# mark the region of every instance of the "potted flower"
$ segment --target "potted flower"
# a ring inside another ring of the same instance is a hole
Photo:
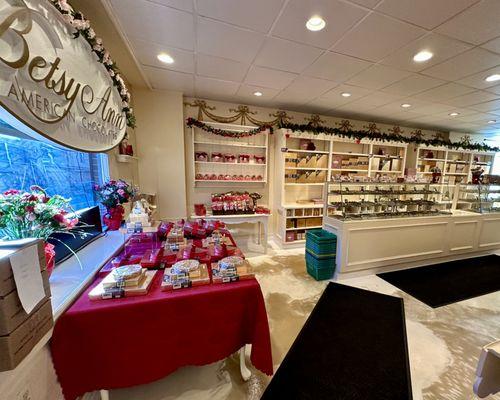
[[[108,228],[108,230],[118,230],[120,227],[123,219],[124,211],[122,204],[127,203],[135,194],[134,188],[126,182],[122,180],[111,180],[101,185],[95,185],[94,190],[101,202],[106,208],[107,212],[103,219],[104,223]]]
[[[58,195],[48,196],[44,190],[37,186],[32,186],[29,192],[12,189],[6,191],[0,195],[0,240],[15,240],[27,238],[39,238],[45,240],[45,254],[47,266],[47,270],[49,277],[55,265],[55,256],[54,245],[46,241],[52,233],[59,232],[68,232],[78,224],[78,218],[68,213],[71,211],[70,200]]]

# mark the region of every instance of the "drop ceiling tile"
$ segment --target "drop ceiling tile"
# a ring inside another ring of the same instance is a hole
[[[492,40],[486,43],[481,46],[483,48],[494,52],[500,54],[500,37],[497,38]]]
[[[197,10],[199,15],[205,16],[257,31],[267,33],[278,14],[283,4],[283,0],[258,0],[246,1],[224,0],[202,0],[197,2]]]
[[[258,86],[251,85],[247,85],[243,84],[239,88],[236,94],[238,97],[251,99],[258,103],[259,102],[267,101],[271,99],[276,96],[279,92],[279,90]],[[262,96],[259,97],[254,95],[255,92],[261,92]]]
[[[182,50],[175,48],[130,37],[129,40],[131,44],[134,54],[139,62],[144,65],[188,73],[194,73],[194,53],[190,51]],[[158,60],[157,55],[161,53],[167,53],[174,59],[174,63],[168,64],[162,62]]]
[[[453,16],[480,0],[442,0],[438,1],[432,0],[384,0],[381,4],[376,7],[376,11],[386,14],[399,19],[428,29],[432,29],[441,24]]]
[[[420,107],[423,107],[428,103],[411,98],[402,98],[384,105],[385,106],[378,107],[377,110],[386,110],[393,113],[410,112],[414,113],[423,114],[420,110]],[[406,103],[412,106],[408,108],[403,108],[401,105]]]
[[[153,89],[160,90],[170,90],[183,92],[186,95],[194,95],[194,75],[152,67],[142,66],[143,69]]]
[[[259,86],[281,90],[290,84],[293,80],[297,78],[297,74],[276,70],[268,68],[255,66],[253,64],[250,68],[245,78],[245,83],[252,85]]]
[[[229,59],[245,63],[251,63],[258,51],[264,39],[264,35],[254,32],[204,18],[198,17],[198,30],[197,34],[198,52]]]
[[[162,5],[179,9],[185,11],[192,12],[193,10],[193,4],[191,1],[179,0],[148,0],[148,1]]]
[[[335,82],[304,76],[300,76],[292,82],[286,89],[287,93],[303,94],[308,98],[314,98],[319,96],[331,89],[337,85]]]
[[[276,106],[280,108],[295,107],[306,104],[314,99],[314,97],[307,97],[301,94],[290,92],[283,90],[276,96],[272,99],[276,102]]]
[[[487,69],[491,68],[500,64],[500,56],[480,48],[473,48],[437,65],[431,67],[422,71],[423,74],[438,78],[444,79],[450,81],[456,81],[466,76],[474,74]]]
[[[498,95],[500,95],[500,85],[495,86],[491,87],[490,87],[486,89],[486,91],[497,94]]]
[[[272,31],[273,36],[279,37],[314,46],[326,49],[331,47],[349,29],[368,13],[368,10],[363,9],[346,2],[335,0],[289,0]],[[309,31],[305,25],[307,20],[314,15],[319,15],[326,21],[326,25],[323,30],[316,32]]]
[[[455,109],[455,107],[450,105],[434,103],[426,102],[426,104],[424,105],[420,105],[417,107],[417,111],[422,114],[429,116],[434,116],[434,119],[436,114],[441,114],[445,115]],[[411,104],[414,100],[410,99],[407,101]]]
[[[376,13],[372,13],[357,26],[347,33],[332,49],[337,52],[349,55],[363,59],[377,62],[412,41],[425,34],[425,30],[414,26]]]
[[[374,92],[363,97],[357,100],[353,102],[362,106],[371,107],[379,107],[404,98],[402,96],[381,92]]]
[[[433,88],[417,94],[413,97],[415,97],[422,100],[426,100],[434,102],[442,102],[445,100],[460,96],[475,91],[471,88],[451,82],[446,84]]]
[[[437,32],[471,43],[478,45],[497,37],[500,36],[500,26],[499,22],[500,10],[500,1],[496,0],[482,0],[460,14],[456,16],[436,29]]]
[[[417,93],[436,87],[445,83],[445,81],[424,76],[415,74],[414,74],[388,86],[383,89],[384,93],[385,92],[407,96],[411,96]]]
[[[289,72],[301,73],[308,65],[313,63],[320,55],[323,52],[319,49],[285,40],[274,38],[267,38],[262,48],[256,58],[254,64],[258,66],[267,67]]]
[[[197,60],[197,74],[202,76],[237,82],[241,82],[245,76],[248,69],[248,65],[240,62],[202,54],[197,54],[196,58]]]
[[[496,82],[488,82],[484,79],[487,77],[494,74],[500,74],[500,65],[495,67],[488,70],[477,73],[478,74],[471,75],[461,79],[460,82],[465,85],[473,87],[479,89],[486,89],[490,87],[495,87],[493,86],[498,85],[498,81]]]
[[[346,83],[371,89],[375,90],[380,89],[400,80],[411,75],[411,73],[407,71],[403,71],[393,68],[381,65],[375,65],[363,71],[347,81]]]
[[[468,94],[451,99],[443,101],[443,103],[458,107],[467,107],[471,106],[475,104],[482,103],[493,100],[500,97],[494,94],[478,90]]]
[[[361,5],[372,9],[383,0],[348,0],[351,1],[353,3]]]
[[[111,0],[114,13],[119,19],[122,26],[126,31],[128,36],[147,41],[189,50],[193,50],[194,46],[194,26],[193,17],[190,13],[163,6],[143,0]]]
[[[239,88],[239,84],[235,82],[221,80],[196,76],[195,79],[195,92],[197,96],[203,96],[201,97],[210,96],[231,96],[235,95]]]
[[[321,97],[326,99],[330,99],[336,101],[338,100],[339,104],[345,104],[360,99],[369,94],[373,91],[370,89],[363,88],[350,85],[342,84],[330,90],[322,95]],[[341,93],[349,93],[352,95],[348,97],[343,97]]]
[[[414,72],[418,72],[444,61],[463,52],[472,48],[472,46],[448,37],[432,33],[429,34],[405,46],[381,61],[382,64]],[[413,61],[414,55],[423,50],[432,52],[434,55],[429,61],[418,63]]]
[[[470,106],[470,108],[477,111],[486,112],[491,112],[495,114],[500,110],[500,99],[496,100],[495,100],[482,103]]]
[[[331,52],[327,52],[318,59],[304,71],[304,74],[309,76],[331,80],[339,83],[343,82],[351,77],[374,64],[353,57]]]
[[[308,101],[308,105],[313,106],[315,106],[329,110],[336,107],[340,106],[344,104],[342,100],[337,98],[326,98],[321,96],[309,102]]]
[[[369,106],[365,104],[361,103],[358,103],[358,101],[355,101],[350,103],[341,105],[339,104],[333,107],[335,109],[339,111],[358,112],[356,113],[367,112],[375,109],[375,107],[373,106]]]

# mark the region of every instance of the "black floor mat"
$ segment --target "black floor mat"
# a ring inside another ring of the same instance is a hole
[[[495,255],[489,255],[481,257],[465,259],[427,266],[380,274],[378,276],[424,303],[434,308],[494,292],[500,290],[500,257]]]
[[[266,390],[261,399],[358,400],[403,400],[412,399],[410,374],[403,303],[402,299],[330,282],[321,297]]]

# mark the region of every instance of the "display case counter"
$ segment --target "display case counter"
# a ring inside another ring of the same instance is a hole
[[[345,219],[333,214],[328,215],[327,204],[325,204],[323,228],[337,235],[336,276],[352,276],[389,271],[442,262],[490,253],[500,248],[500,213],[481,214],[462,210],[455,210],[429,215],[407,216],[401,215],[392,217],[357,219],[349,218]]]

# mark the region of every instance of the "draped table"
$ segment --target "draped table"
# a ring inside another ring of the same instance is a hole
[[[268,321],[263,296],[258,282],[254,279],[224,284],[214,284],[166,292],[160,290],[163,271],[157,271],[148,295],[108,300],[90,301],[87,294],[101,279],[96,280],[56,322],[51,343],[53,362],[66,400],[73,400],[87,392],[98,390],[120,388],[148,383],[159,379],[184,366],[197,366],[209,364],[225,358],[248,344],[252,345],[250,358],[254,366],[268,375],[272,375],[273,369]]]

